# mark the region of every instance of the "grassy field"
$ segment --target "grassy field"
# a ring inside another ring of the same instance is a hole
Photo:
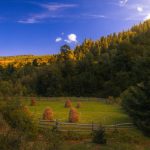
[[[80,109],[78,109],[78,110],[80,114],[80,123],[90,123],[93,121],[94,123],[111,124],[128,122],[132,122],[128,116],[119,105],[115,104],[111,105],[106,103],[104,100],[96,98],[78,98],[74,97],[66,98],[60,97],[62,98],[36,98],[37,102],[36,106],[30,106],[30,99],[28,99],[24,100],[24,103],[29,106],[29,108],[36,118],[41,118],[42,114],[45,109],[45,108],[50,107],[53,109],[55,118],[60,120],[66,122],[68,121],[68,117],[69,109],[65,108],[64,107],[65,102],[68,98],[69,99],[71,100],[74,107],[76,107],[78,101],[80,101],[82,105]],[[107,131],[107,145],[98,145],[91,142],[91,139],[87,141],[85,140],[73,140],[66,141],[66,145],[65,143],[64,148],[66,150],[150,150],[150,138],[146,137],[138,130],[135,128],[121,130],[115,131]],[[75,136],[76,134],[73,137]]]
[[[70,99],[71,100],[74,107],[76,107],[78,101],[82,102],[81,103],[81,107],[82,108],[78,109],[80,116],[80,123],[91,123],[92,121],[95,123],[109,124],[113,124],[117,122],[119,123],[126,122],[130,122],[130,120],[128,116],[123,112],[122,108],[118,105],[110,105],[105,103],[102,99],[94,98],[79,98],[71,97],[73,98],[34,98],[38,101],[37,102],[36,106],[30,106],[30,99],[27,99],[23,101],[29,108],[33,114],[35,118],[41,118],[44,110],[45,110],[45,108],[49,107],[53,109],[55,119],[57,119],[61,121],[67,122],[68,120],[69,109],[65,108],[64,107],[65,101],[68,99]]]
[[[64,108],[65,100],[70,99],[73,103],[74,108],[79,100],[80,101],[82,105],[80,109],[77,110],[80,112],[80,122],[83,123],[91,123],[92,121],[96,123],[109,124],[128,122],[131,122],[130,118],[127,115],[122,109],[120,105],[114,104],[115,105],[106,104],[104,100],[96,98],[74,98],[76,97],[68,98],[41,98],[37,97],[39,98],[35,98],[37,102],[36,106],[30,106],[30,102],[31,98],[22,98],[23,103],[28,106],[31,111],[36,119],[41,118],[42,114],[45,109],[45,108],[50,107],[53,109],[55,118],[56,119],[67,122],[68,120],[68,115],[69,109]],[[111,130],[106,130],[107,145],[102,145],[94,144],[92,141],[92,137],[90,133],[88,134],[90,135],[76,132],[78,133],[64,133],[64,135],[68,134],[64,144],[62,146],[64,150],[150,150],[150,138],[144,136],[141,131],[137,130],[136,127],[132,127],[134,128],[115,129],[115,128]],[[36,142],[36,146],[39,148],[43,149],[43,144],[41,140]]]

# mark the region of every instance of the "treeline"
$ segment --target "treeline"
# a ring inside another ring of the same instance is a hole
[[[21,59],[10,57],[8,60],[16,60],[4,66],[5,65],[0,65],[0,95],[5,96],[5,95],[10,96],[22,96],[20,95],[29,96],[89,96],[104,97],[113,96],[117,97],[126,89],[131,86],[135,86],[147,80],[150,75],[150,20],[140,24],[133,27],[129,30],[125,32],[122,32],[117,34],[115,33],[106,37],[101,37],[101,39],[96,41],[89,40],[85,40],[82,45],[78,46],[72,51],[68,45],[61,46],[59,54],[50,56],[44,56],[40,58],[33,56],[19,56]],[[7,61],[8,58],[0,58],[3,60]]]
[[[17,55],[19,56],[14,56],[0,57],[0,65],[4,68],[6,68],[8,65],[13,64],[14,67],[17,68],[24,67],[25,65],[30,63],[31,64],[35,62],[36,62],[40,65],[47,65],[57,60],[54,58],[56,58],[55,55],[43,55],[39,56],[31,55]]]

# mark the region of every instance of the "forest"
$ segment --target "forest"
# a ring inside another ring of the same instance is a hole
[[[20,56],[0,57],[0,96],[46,96],[44,97],[52,96],[77,96],[102,97],[104,98],[110,96],[118,97],[120,94],[131,86],[141,85],[145,82],[149,82],[150,72],[150,22],[149,20],[134,26],[130,30],[117,33],[111,34],[105,37],[102,37],[98,40],[94,41],[90,39],[86,39],[81,45],[76,46],[73,50],[67,45],[63,45],[60,49],[60,54],[41,56],[28,55]]]

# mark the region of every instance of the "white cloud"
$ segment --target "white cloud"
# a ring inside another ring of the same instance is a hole
[[[57,37],[55,41],[55,42],[59,42],[63,40],[62,39],[61,37]]]
[[[108,2],[108,4],[113,5],[119,6],[122,7],[126,6],[126,4],[127,4],[129,0],[113,0],[115,1],[111,0],[113,1]]]
[[[32,24],[37,23],[39,22],[35,19],[33,18],[29,18],[24,20],[19,20],[18,23],[27,24]]]
[[[77,39],[77,35],[72,33],[68,35],[68,39],[64,40],[65,42],[70,43],[77,43],[78,42]]]
[[[143,7],[139,6],[137,8],[138,13],[139,12],[143,12]]]
[[[53,4],[50,3],[48,4],[39,4],[40,6],[49,10],[50,11],[57,11],[57,10],[70,8],[77,7],[77,5],[75,4],[61,4],[57,3],[55,4],[51,3]]]
[[[33,24],[41,22],[46,19],[53,18],[51,19],[56,18],[61,18],[65,16],[61,15],[54,15],[50,13],[42,13],[40,14],[35,14],[31,16],[30,16],[27,18],[17,21],[18,23],[29,24]]]
[[[91,19],[97,19],[104,18],[102,19],[107,18],[105,15],[99,14],[83,14],[83,16]]]
[[[47,13],[43,13],[41,14],[37,14],[27,17],[29,18],[23,19],[18,21],[18,23],[28,24],[32,24],[40,22],[40,20],[45,19],[49,17],[49,14]]]
[[[60,18],[64,17],[63,15],[59,13],[58,15],[59,10],[73,8],[78,6],[75,4],[68,4],[54,3],[56,4],[52,3],[47,4],[33,3],[45,9],[45,13],[43,10],[43,13],[41,13],[33,14],[23,19],[21,19],[18,21],[16,22],[26,24],[32,24],[41,22],[43,20],[50,18]]]
[[[141,21],[150,19],[150,10],[149,8],[150,4],[150,0],[129,0],[131,1],[127,0],[118,0],[119,2],[119,6],[124,7],[119,11],[121,12],[116,15],[116,19],[118,16],[120,20],[121,17],[121,19],[126,20]]]
[[[128,0],[120,0],[119,2],[120,6],[125,6],[128,2]]]
[[[146,15],[144,19],[144,21],[149,20],[150,18],[150,13]]]
[[[69,34],[68,37],[69,40],[73,42],[77,42],[77,38],[76,34]]]

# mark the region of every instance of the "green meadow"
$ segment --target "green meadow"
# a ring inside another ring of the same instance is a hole
[[[80,119],[79,123],[89,123],[93,122],[98,124],[110,124],[121,123],[132,122],[126,113],[121,107],[120,105],[114,104],[106,104],[105,100],[104,99],[94,98],[88,98],[66,97],[62,97],[56,98],[58,97],[48,98],[41,98],[37,97],[36,100],[36,106],[30,106],[30,98],[26,98],[23,100],[24,104],[28,106],[34,117],[37,119],[41,118],[45,108],[49,107],[53,109],[54,114],[54,118],[64,122],[68,122],[68,120],[69,108],[64,108],[65,102],[66,100],[70,99],[72,102],[72,107],[76,107],[78,101],[82,102],[81,103],[81,108],[78,109],[78,110],[80,114]],[[137,130],[136,127],[132,128],[120,130],[115,131],[115,129],[111,131],[107,130],[106,134],[108,141],[107,145],[98,145],[91,142],[91,140],[72,140],[66,141],[66,145],[65,143],[64,148],[66,150],[121,150],[150,150],[150,142],[149,144],[150,139],[146,137],[138,130]],[[81,134],[75,133],[74,137],[87,136]]]
[[[64,108],[65,102],[68,98],[69,99],[72,101],[72,106],[75,107],[76,107],[78,101],[82,102],[81,103],[81,108],[78,109],[78,111],[80,115],[80,123],[92,123],[90,122],[105,124],[110,124],[119,123],[130,122],[130,120],[126,113],[122,110],[121,106],[120,106],[116,104],[106,104],[105,100],[96,98],[80,98],[72,97],[70,98],[64,97],[60,98],[35,98],[37,103],[36,102],[36,106],[30,106],[30,98],[25,98],[27,99],[23,100],[24,104],[28,106],[33,115],[36,119],[42,118],[42,115],[44,111],[47,107],[49,107],[53,110],[54,114],[54,118],[60,121],[67,122],[68,120],[69,108]]]
[[[34,118],[37,120],[42,117],[42,115],[44,111],[47,107],[49,107],[53,110],[54,114],[54,118],[59,120],[63,122],[68,122],[68,120],[69,108],[64,108],[65,103],[68,99],[72,101],[72,106],[75,107],[79,101],[81,102],[81,106],[78,110],[80,114],[80,119],[79,123],[92,123],[92,121],[95,123],[108,124],[123,123],[132,122],[126,113],[121,107],[120,105],[116,104],[106,104],[105,100],[104,99],[94,98],[89,98],[67,97],[58,97],[60,98],[55,97],[45,98],[37,97],[35,98],[36,102],[36,106],[32,106],[30,105],[31,101],[31,98],[23,97],[21,99],[23,103],[27,106],[32,113]],[[69,139],[66,139],[62,146],[63,150],[150,150],[150,138],[147,137],[143,135],[141,131],[140,131],[135,127],[132,128],[116,129],[115,128],[111,130],[106,130],[107,145],[100,145],[92,143],[91,134],[87,133],[73,133],[69,134],[69,132],[63,135],[69,137]],[[39,149],[43,149],[43,144],[45,144],[41,141],[37,141],[36,145]]]

